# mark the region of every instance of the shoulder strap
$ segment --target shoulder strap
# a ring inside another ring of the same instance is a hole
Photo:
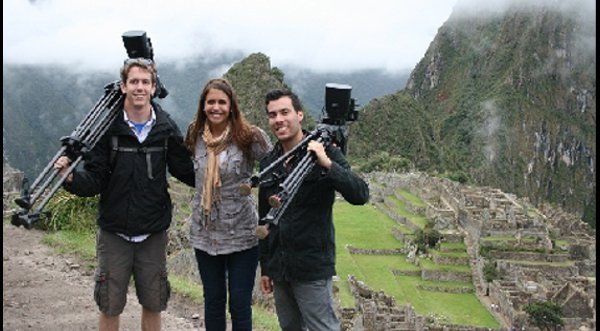
[[[165,160],[167,157],[168,142],[169,136],[166,136],[164,140],[164,144]]]
[[[118,142],[118,135],[111,136],[111,143],[112,145],[110,153],[110,168],[114,170],[115,161],[117,152],[123,152],[142,153],[146,154],[146,159],[148,175],[150,179],[153,179],[151,164],[151,152],[165,152],[165,161],[167,158],[168,141],[169,137],[167,136],[164,140],[164,146],[146,147],[142,147],[138,148],[134,147],[119,147]]]
[[[117,152],[147,152],[162,151],[163,147],[153,147],[142,149],[144,148],[128,147],[119,147],[118,142],[118,136],[116,135],[111,137],[112,146],[111,148],[110,163],[113,164],[117,154]]]
[[[118,136],[115,135],[111,137],[111,143],[112,147],[111,147],[109,164],[111,169],[114,167],[114,160],[115,160],[118,149]]]

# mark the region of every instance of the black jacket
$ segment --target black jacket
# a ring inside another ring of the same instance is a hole
[[[120,114],[91,151],[85,155],[84,169],[73,172],[73,181],[64,187],[70,192],[79,196],[88,197],[100,194],[97,222],[98,226],[104,230],[132,235],[154,233],[166,230],[170,225],[172,213],[172,204],[167,188],[167,165],[170,173],[178,179],[190,186],[194,186],[194,173],[191,155],[183,144],[183,137],[176,124],[158,104],[153,103],[156,116],[156,121],[144,142],[140,143],[131,129]],[[139,152],[117,152],[111,161],[112,136],[118,136],[118,147],[140,148]],[[151,169],[147,163],[147,156],[143,149],[145,147],[164,147],[166,138],[168,143],[166,151],[150,152]]]
[[[367,203],[370,194],[367,183],[351,171],[348,163],[339,148],[329,145],[326,149],[327,154],[333,162],[331,167],[327,172],[317,163],[304,180],[295,196],[279,221],[278,226],[271,226],[269,235],[259,242],[261,273],[275,280],[307,281],[327,279],[335,274],[335,234],[332,213],[336,190],[351,204],[358,205]],[[279,184],[286,178],[281,178],[273,182],[261,184],[259,188],[259,212],[261,220],[269,211],[268,197],[280,191]],[[277,144],[271,153],[260,162],[261,171],[282,155],[281,145]],[[286,171],[282,164],[272,171],[285,175]],[[295,158],[296,163],[306,153],[306,149],[302,149]]]

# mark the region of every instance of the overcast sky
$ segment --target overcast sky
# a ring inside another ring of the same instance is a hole
[[[208,57],[231,51],[240,51],[246,54],[261,52],[269,56],[274,66],[294,64],[322,71],[347,71],[351,69],[381,68],[393,71],[412,69],[423,56],[438,30],[449,17],[458,0],[251,0],[194,1],[190,0],[146,1],[111,0],[3,0],[3,63],[39,64],[46,63],[67,64],[76,68],[95,68],[112,72],[122,64],[122,60],[127,57],[121,38],[122,33],[129,30],[145,30],[151,39],[157,64],[163,61],[180,61],[197,56]],[[506,0],[459,0],[463,7],[469,3],[506,3]],[[542,0],[560,3],[558,0]]]
[[[342,70],[368,68],[382,68],[393,70],[412,68],[422,57],[439,28],[450,16],[455,0],[427,0],[411,1],[389,0],[359,1],[351,0],[246,0],[193,1],[189,0],[147,1],[97,0],[93,1],[45,0],[32,1],[20,0],[3,0],[3,63],[64,63],[84,67],[93,66],[114,70],[127,55],[121,40],[122,33],[129,30],[145,30],[151,39],[157,63],[194,56],[208,56],[229,50],[239,50],[246,54],[261,52],[269,56],[274,65],[296,64],[322,70]]]

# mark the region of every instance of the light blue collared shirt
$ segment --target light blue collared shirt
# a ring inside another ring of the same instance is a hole
[[[144,123],[135,123],[129,119],[127,113],[123,111],[125,121],[129,126],[137,137],[139,142],[142,143],[147,137],[149,133],[154,125],[156,121],[156,114],[152,106],[151,108],[151,119]]]

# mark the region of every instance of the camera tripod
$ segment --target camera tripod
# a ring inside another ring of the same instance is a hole
[[[121,112],[124,96],[120,88],[121,81],[116,81],[105,85],[104,94],[96,103],[81,122],[70,135],[61,138],[62,146],[38,176],[31,186],[27,187],[28,181],[25,177],[23,181],[21,196],[14,201],[21,209],[11,216],[11,223],[16,226],[22,225],[28,229],[43,215],[49,213],[42,211],[51,198],[83,159],[83,156],[93,148]],[[153,62],[153,49],[151,41],[144,31],[133,30],[124,32],[122,39],[129,58],[143,58]],[[60,169],[54,169],[54,164],[61,156],[67,156],[73,161],[63,176],[60,176]],[[161,82],[157,72],[156,74],[156,91],[152,97],[165,98],[169,93]]]
[[[260,221],[265,225],[259,225],[256,230],[256,234],[259,239],[263,239],[267,237],[270,225],[278,225],[279,221],[298,191],[299,188],[306,177],[311,171],[317,162],[316,156],[312,151],[303,156],[296,166],[279,186],[281,190],[276,194],[269,197],[268,201],[271,208],[267,214]],[[310,141],[314,140],[323,144],[325,148],[333,143],[336,133],[340,133],[341,127],[324,124],[319,124],[318,128],[306,135],[300,143],[274,161],[258,174],[251,177],[249,183],[245,183],[240,186],[240,191],[242,195],[249,195],[252,187],[280,179],[281,177],[272,171],[284,162],[294,154],[300,150],[304,150]]]
[[[15,203],[23,209],[12,215],[11,223],[17,226],[22,225],[29,230],[42,215],[42,210],[67,178],[82,160],[85,153],[93,148],[106,131],[117,116],[123,102],[123,97],[118,81],[106,85],[104,94],[70,135],[61,138],[62,146],[41,172],[31,186],[27,188],[27,179],[23,183],[22,194],[20,198],[15,199]],[[54,163],[62,156],[67,156],[73,161],[63,177],[59,175],[60,170],[53,168]],[[37,203],[41,198],[41,202]]]

